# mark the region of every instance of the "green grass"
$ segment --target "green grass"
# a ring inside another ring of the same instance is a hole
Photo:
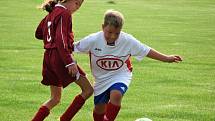
[[[138,62],[133,58],[134,73],[133,71],[133,80],[128,91],[123,100],[122,108],[116,121],[133,121],[137,118],[146,117],[153,119],[153,121],[215,121],[215,79],[215,33],[215,0],[209,0],[131,0],[118,0],[114,3],[104,0],[86,0],[82,7],[74,16],[74,28],[76,40],[89,34],[100,30],[104,12],[108,9],[112,8],[121,11],[124,15],[126,20],[123,31],[133,34],[137,38],[144,43],[166,54],[178,54],[183,56],[184,62],[177,64],[172,64],[164,63],[148,59]],[[36,6],[40,4],[43,0],[18,0],[20,1],[1,0],[0,15],[0,121],[25,121],[30,120],[41,104],[49,98],[49,88],[40,84],[43,52],[43,43],[34,39],[34,32],[37,25],[46,13],[36,9]],[[74,83],[64,90],[61,104],[54,108],[52,112],[46,121],[56,121],[66,108],[74,97],[80,90]],[[92,121],[93,97],[91,97],[81,111],[75,117],[74,121]],[[91,81],[93,79],[90,73],[88,55],[75,55],[81,65],[87,72]]]

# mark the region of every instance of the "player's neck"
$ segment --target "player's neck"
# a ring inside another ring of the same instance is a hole
[[[115,41],[111,42],[107,42],[107,45],[111,46],[115,46]]]

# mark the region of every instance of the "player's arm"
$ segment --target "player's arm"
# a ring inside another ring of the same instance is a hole
[[[177,63],[183,60],[182,59],[180,56],[176,55],[166,55],[157,51],[156,50],[151,48],[148,54],[147,53],[147,57],[157,60],[165,62],[175,62]]]
[[[93,44],[94,39],[93,35],[89,35],[85,37],[79,41],[74,43],[74,52],[78,52],[87,53],[89,52]]]
[[[70,53],[70,51],[68,47],[69,43],[68,37],[70,33],[70,29],[73,29],[71,28],[67,28],[71,26],[70,23],[71,25],[71,17],[66,15],[62,15],[59,21],[58,25],[56,29],[55,38],[57,49],[61,58],[64,63],[65,67],[68,68],[69,73],[74,76],[75,76],[78,71],[77,67],[76,62],[73,58],[73,57]]]
[[[166,55],[157,51],[154,49],[142,43],[132,36],[131,36],[126,37],[131,40],[132,43],[130,44],[132,49],[131,50],[131,55],[136,56],[136,57],[138,60],[142,60],[143,57],[146,56],[153,59],[165,62],[178,62],[182,61],[182,58],[180,56],[176,55]]]
[[[43,38],[43,27],[45,19],[45,17],[40,23],[37,28],[35,32],[35,37],[38,39],[42,40]]]

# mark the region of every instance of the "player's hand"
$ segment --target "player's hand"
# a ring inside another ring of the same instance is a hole
[[[171,55],[167,57],[167,62],[173,63],[172,62],[178,63],[182,61],[182,57],[181,57],[177,55]]]
[[[78,69],[76,64],[73,64],[67,67],[68,69],[68,73],[73,77],[75,77],[78,72]]]

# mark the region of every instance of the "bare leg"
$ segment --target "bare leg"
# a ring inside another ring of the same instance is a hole
[[[51,93],[51,97],[48,101],[43,104],[33,118],[32,121],[43,121],[49,114],[50,110],[60,102],[61,97],[62,87],[50,86]]]
[[[115,105],[121,106],[121,101],[123,96],[122,95],[120,91],[116,90],[112,90],[110,93],[110,102]]]
[[[76,84],[80,86],[78,87],[80,87],[82,91],[80,95],[86,100],[93,94],[93,89],[89,81],[86,77],[80,76],[78,80],[75,81]]]
[[[50,109],[48,110],[50,110],[55,106],[60,103],[62,92],[62,87],[52,86],[51,84],[50,88],[51,92],[51,98],[42,105],[45,106]]]
[[[121,106],[121,101],[123,96],[122,95],[120,91],[116,90],[112,90],[110,94],[110,101],[107,105],[106,112],[104,117],[104,121],[114,121],[118,114],[120,110]]]
[[[93,93],[93,89],[87,78],[85,77],[80,76],[78,80],[74,82],[78,85],[79,85],[82,91],[81,94],[77,95],[70,105],[64,113],[60,118],[61,121],[70,121],[75,115],[82,107],[84,104],[86,99],[87,100]]]

